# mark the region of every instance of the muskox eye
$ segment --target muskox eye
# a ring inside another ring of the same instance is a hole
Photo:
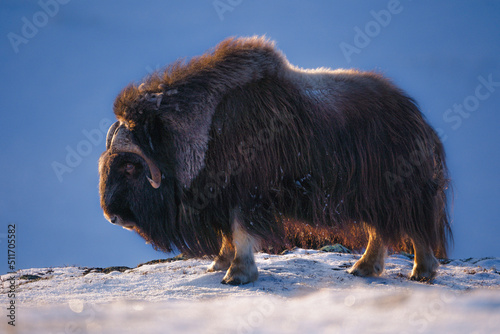
[[[124,169],[127,174],[131,175],[133,174],[135,170],[135,166],[131,163],[128,163],[126,164]]]

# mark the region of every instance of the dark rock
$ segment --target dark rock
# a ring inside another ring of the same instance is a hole
[[[347,253],[349,254],[353,252],[352,251],[344,246],[338,243],[333,245],[328,245],[321,248],[320,251],[327,252]]]

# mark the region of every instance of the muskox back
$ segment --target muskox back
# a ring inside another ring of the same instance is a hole
[[[412,99],[379,74],[352,70],[302,70],[292,66],[273,44],[262,38],[226,40],[210,52],[185,64],[179,63],[149,77],[139,86],[128,86],[117,99],[114,110],[121,124],[114,130],[124,142],[137,144],[134,149],[142,159],[141,175],[152,175],[151,188],[145,180],[127,176],[148,195],[161,203],[152,207],[137,201],[113,210],[126,212],[129,223],[146,238],[164,250],[176,249],[196,255],[218,254],[211,269],[230,267],[224,281],[237,284],[256,279],[256,270],[241,267],[237,248],[245,245],[246,262],[250,263],[248,255],[255,246],[282,246],[285,236],[283,222],[290,219],[316,226],[333,226],[341,229],[357,224],[366,228],[370,237],[367,251],[352,273],[362,275],[378,274],[383,266],[383,254],[387,246],[395,245],[406,239],[411,240],[417,254],[412,278],[431,278],[438,264],[431,252],[446,257],[446,241],[450,232],[446,209],[447,172],[442,144]],[[101,199],[107,216],[120,216],[119,212],[106,212],[113,203],[107,176],[114,172],[101,167]],[[129,153],[111,148],[101,157],[101,165]],[[140,198],[140,194],[127,194],[124,186],[121,198]]]

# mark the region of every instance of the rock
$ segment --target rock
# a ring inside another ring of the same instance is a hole
[[[163,263],[176,262],[174,261],[187,260],[193,257],[191,257],[185,254],[182,253],[174,257],[165,259],[161,259],[149,261],[145,263],[140,264],[136,267],[140,267],[144,265],[149,265]]]
[[[42,279],[42,277],[37,275],[33,275],[25,274],[27,275],[23,275],[18,278],[21,280],[23,280],[34,281]]]
[[[320,251],[327,252],[347,253],[351,253],[353,252],[344,246],[338,243],[333,245],[328,245],[321,248]]]

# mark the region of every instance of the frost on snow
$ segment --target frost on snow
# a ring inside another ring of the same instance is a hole
[[[105,270],[73,267],[29,269],[17,271],[17,284],[16,305],[20,315],[16,324],[16,333],[89,333],[341,333],[399,332],[408,333],[443,333],[500,332],[500,259],[492,258],[443,261],[432,284],[409,281],[407,277],[412,267],[412,259],[402,254],[389,256],[383,275],[376,278],[359,278],[345,272],[360,255],[297,249],[284,255],[256,254],[260,275],[258,282],[242,286],[220,285],[224,272],[206,273],[210,259],[193,259],[145,264],[135,268],[113,267]],[[8,334],[10,329],[5,320],[0,325],[0,332]],[[2,275],[2,292],[6,292],[8,275]],[[0,295],[1,305],[7,305],[7,294]]]

